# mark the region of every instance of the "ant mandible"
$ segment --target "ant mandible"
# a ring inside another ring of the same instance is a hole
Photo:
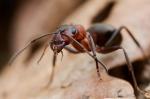
[[[37,41],[38,40],[44,37],[51,36],[51,40],[50,40],[49,44],[46,45],[42,54],[38,62],[41,60],[47,47],[50,46],[50,47],[54,53],[53,60],[53,66],[55,66],[56,58],[58,53],[62,52],[63,55],[62,49],[64,48],[70,52],[75,54],[80,53],[86,53],[93,58],[96,64],[96,66],[98,77],[100,77],[100,75],[98,63],[100,63],[104,68],[107,72],[109,72],[108,71],[104,63],[97,59],[96,54],[96,52],[106,54],[120,49],[123,51],[127,64],[128,68],[131,73],[134,84],[135,87],[138,92],[145,94],[143,95],[149,94],[148,92],[141,90],[138,86],[134,73],[133,67],[130,61],[127,53],[125,49],[120,45],[122,41],[122,39],[121,30],[125,29],[130,36],[141,51],[145,59],[148,60],[147,56],[145,54],[143,49],[139,43],[132,34],[127,27],[123,26],[117,29],[110,25],[106,24],[102,24],[98,23],[100,24],[94,24],[88,29],[86,31],[82,25],[63,25],[59,27],[58,28],[55,32],[43,35],[33,40],[24,48],[15,55],[10,62],[11,62],[22,52],[30,45]],[[68,47],[69,44],[73,44],[71,45],[75,48]],[[92,54],[90,52],[91,50]]]

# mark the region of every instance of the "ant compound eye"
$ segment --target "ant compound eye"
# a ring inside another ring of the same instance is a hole
[[[74,34],[78,33],[77,32],[77,31],[74,27],[72,30],[73,35]]]

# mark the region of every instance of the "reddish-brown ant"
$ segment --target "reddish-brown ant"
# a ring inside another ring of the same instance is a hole
[[[131,62],[129,60],[126,50],[120,45],[122,41],[121,29],[122,30],[126,30],[127,32],[131,37],[137,46],[138,46],[142,53],[145,59],[148,60],[148,59],[144,53],[144,52],[141,46],[132,34],[127,27],[123,26],[122,26],[118,29],[117,29],[110,25],[106,24],[96,24],[92,26],[88,29],[86,31],[82,25],[63,25],[58,28],[55,32],[48,34],[46,34],[37,38],[32,41],[23,49],[13,57],[11,62],[23,51],[30,45],[36,41],[42,38],[47,36],[51,36],[52,39],[51,40],[48,45],[45,46],[43,53],[38,62],[41,60],[44,54],[45,50],[48,46],[49,45],[52,50],[53,50],[54,54],[53,61],[53,65],[55,65],[56,57],[58,53],[62,52],[63,47],[64,48],[70,52],[75,54],[80,53],[86,52],[89,55],[95,60],[96,64],[97,73],[100,78],[100,75],[98,63],[100,63],[104,68],[107,72],[107,69],[105,65],[99,60],[98,60],[96,56],[96,52],[106,54],[117,50],[120,49],[123,51],[128,67],[128,68],[131,73],[136,90],[144,94],[150,94],[140,89],[137,84]],[[75,49],[68,47],[69,44],[73,44],[72,45]],[[92,51],[92,54],[89,52]]]

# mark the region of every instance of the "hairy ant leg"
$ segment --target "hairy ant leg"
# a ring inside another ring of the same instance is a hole
[[[91,54],[85,47],[76,40],[70,36],[66,35],[64,35],[68,37],[82,48],[85,52],[86,53],[91,57],[97,60],[99,64],[100,63],[106,71],[108,74],[108,69],[107,69],[105,64],[104,63],[100,61]]]
[[[94,57],[95,57],[94,60],[95,58],[96,67],[98,76],[100,79],[101,81],[101,79],[99,68],[98,63],[97,59],[98,61],[96,54],[96,47],[92,37],[88,31],[87,33],[89,42],[91,49],[92,52]],[[105,69],[106,69],[106,68],[105,67]]]
[[[75,54],[82,53],[68,46],[65,46],[64,49],[65,49],[71,53]]]
[[[112,41],[116,38],[119,33],[121,33],[121,30],[125,29],[129,35],[133,40],[134,42],[140,50],[142,52],[144,59],[146,59],[147,62],[150,63],[148,58],[145,53],[144,50],[140,44],[136,39],[128,28],[124,26],[121,26],[120,28],[115,31],[111,37],[107,42],[105,45],[107,47],[111,46],[113,42]]]
[[[125,26],[121,26],[118,30],[115,31],[111,37],[107,42],[105,46],[106,47],[111,47],[113,42],[112,42],[117,36],[117,34],[121,33],[121,30],[125,29],[129,35],[133,40],[134,42],[140,50],[142,53],[145,60],[149,63],[150,63],[147,56],[146,55],[144,51],[144,50],[140,44],[132,34],[130,30],[126,27]],[[136,90],[143,94],[144,94],[145,97],[150,96],[149,94],[150,94],[149,92],[144,91],[139,88],[136,80],[134,72],[133,67],[130,61],[129,60],[128,56],[125,50],[125,48],[124,50],[121,46],[119,49],[122,49],[124,53],[125,57],[127,61],[129,70],[131,73],[135,88],[136,88]]]
[[[98,76],[101,80],[100,75],[99,69],[98,62],[97,60],[98,60],[96,56],[96,50],[95,45],[93,39],[87,31],[88,37],[88,38],[90,45],[93,55],[93,57],[96,57],[94,59],[96,63],[96,67]],[[74,54],[75,54],[82,53],[70,47],[66,46],[65,49],[70,52]],[[106,67],[105,70],[107,70]]]
[[[149,92],[144,91],[139,88],[135,77],[134,70],[132,64],[129,59],[128,55],[126,51],[123,47],[119,46],[113,46],[111,47],[103,47],[98,49],[98,50],[104,52],[102,51],[106,51],[109,50],[107,51],[112,50],[116,50],[121,49],[123,51],[127,64],[128,68],[131,73],[132,78],[133,80],[134,86],[136,89],[136,90],[145,95],[146,94]]]

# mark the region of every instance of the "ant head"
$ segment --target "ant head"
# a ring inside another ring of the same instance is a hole
[[[70,36],[77,40],[81,40],[85,38],[86,34],[86,31],[82,25],[63,25],[59,27],[57,31],[62,34],[64,34],[68,36]]]
[[[61,34],[63,34],[74,37],[74,36],[78,34],[78,31],[76,27],[74,26],[76,25],[62,25],[56,30]]]
[[[76,30],[75,26],[71,25],[63,25],[59,27],[58,28],[52,38],[52,42],[50,43],[51,47],[52,51],[53,49],[53,52],[57,53],[56,52],[58,53],[61,52],[63,48],[71,42],[68,37],[64,36],[67,35],[73,37],[77,34],[77,28]]]
[[[50,42],[50,46],[54,53],[58,53],[62,51],[62,50],[65,46],[66,44],[61,34],[59,33],[55,34],[54,34],[52,38],[52,42]]]
[[[72,42],[72,40],[70,40],[67,36],[74,38],[76,40],[82,40],[85,36],[86,31],[84,29],[81,25],[60,25],[62,26],[58,27],[56,31],[55,32],[55,33],[52,38],[52,42],[50,43],[51,47],[51,50],[52,48],[53,52],[57,52],[57,53],[61,52],[64,47]]]

